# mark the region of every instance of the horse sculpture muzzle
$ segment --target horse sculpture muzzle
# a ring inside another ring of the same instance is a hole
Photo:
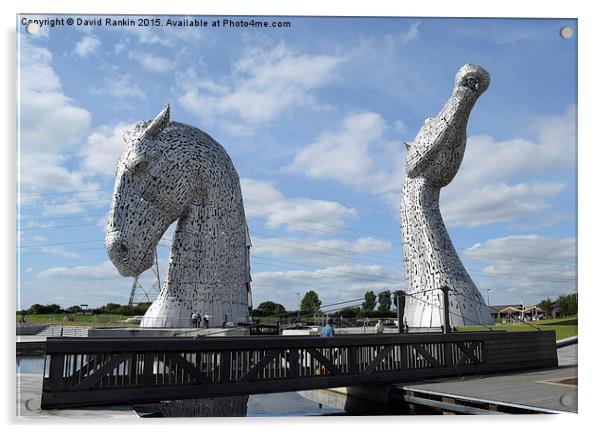
[[[154,256],[151,249],[150,253],[134,255],[130,249],[127,242],[124,240],[119,232],[109,232],[105,239],[105,249],[111,261],[121,275],[127,277],[137,276],[152,266]]]

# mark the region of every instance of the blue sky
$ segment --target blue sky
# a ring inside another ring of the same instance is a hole
[[[102,247],[115,165],[123,149],[122,132],[141,120],[154,117],[167,102],[172,106],[172,119],[199,127],[220,142],[230,154],[241,177],[245,207],[253,241],[252,262],[254,304],[270,299],[294,309],[299,294],[313,288],[326,304],[361,297],[364,292],[404,287],[398,216],[405,153],[403,141],[412,140],[425,118],[436,114],[450,95],[456,70],[464,63],[479,63],[491,72],[492,84],[471,113],[465,159],[457,177],[441,194],[443,218],[471,276],[492,304],[534,302],[576,290],[576,22],[572,20],[373,18],[268,18],[292,22],[290,29],[43,27],[37,36],[28,35],[19,24],[20,194],[19,305],[56,302],[64,306],[83,303],[127,302],[132,280],[117,276]],[[162,280],[169,241],[158,248]],[[566,41],[558,35],[563,25],[573,26],[575,37]],[[149,289],[153,278],[149,271],[140,278]]]

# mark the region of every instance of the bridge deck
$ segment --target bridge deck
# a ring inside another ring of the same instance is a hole
[[[292,391],[378,383],[395,383],[419,379],[551,367],[558,366],[554,331],[538,332],[482,332],[447,334],[437,333],[339,336],[331,338],[285,336],[273,337],[171,338],[104,339],[98,338],[48,339],[46,347],[47,360],[42,397],[42,408],[54,408],[125,402],[149,402],[178,399]]]
[[[427,399],[423,404],[428,406],[430,402],[441,400],[448,401],[452,400],[456,404],[462,402],[483,403],[488,407],[495,407],[494,410],[509,411],[513,409],[544,413],[577,412],[577,385],[571,381],[577,378],[577,367],[564,367],[560,368],[505,374],[493,375],[484,377],[480,376],[431,380],[395,385],[394,387],[409,396]]]

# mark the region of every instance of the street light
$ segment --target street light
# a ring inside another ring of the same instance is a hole
[[[297,293],[298,299],[298,321],[297,321],[299,324],[300,320],[300,307],[301,309],[300,302],[300,293]]]
[[[490,306],[489,293],[492,289],[486,289],[487,293],[487,305]]]

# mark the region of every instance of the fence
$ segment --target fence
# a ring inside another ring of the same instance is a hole
[[[288,336],[270,337],[230,337],[159,339],[154,338],[116,339],[48,339],[42,398],[42,409],[122,402],[126,403],[277,392],[367,384],[400,382],[423,378],[557,366],[555,335],[553,331],[540,332],[483,332],[443,334],[395,334],[340,336],[329,338]]]

